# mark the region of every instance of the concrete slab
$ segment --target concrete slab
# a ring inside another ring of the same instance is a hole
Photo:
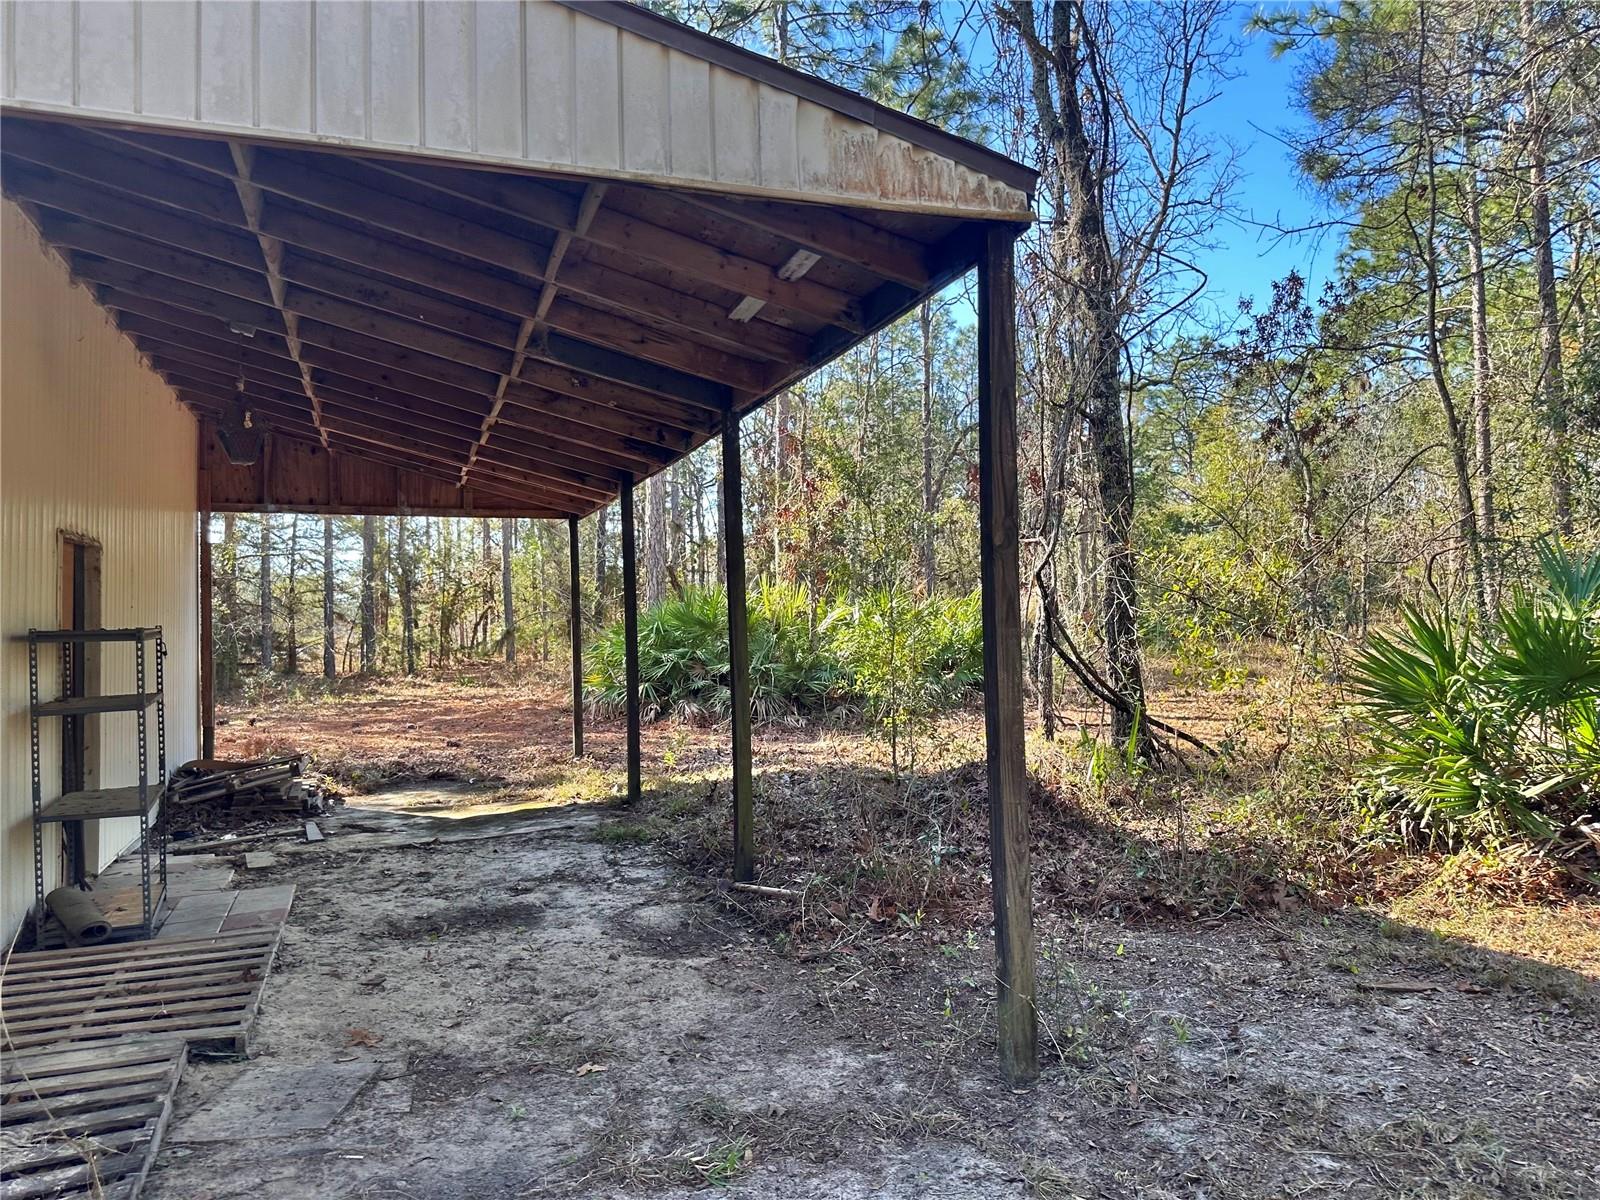
[[[379,1064],[368,1062],[293,1064],[268,1064],[257,1061],[218,1093],[212,1101],[189,1117],[180,1121],[172,1137],[177,1142],[207,1142],[284,1137],[328,1127],[344,1110],[377,1071]]]

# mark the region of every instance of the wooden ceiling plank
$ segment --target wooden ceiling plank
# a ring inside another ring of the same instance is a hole
[[[427,324],[435,328],[496,346],[514,347],[518,322],[500,318],[414,290],[385,282],[370,275],[311,259],[295,252],[284,257],[283,272],[287,280],[322,293]]]
[[[570,426],[595,430],[596,434],[635,440],[644,444],[658,446],[669,454],[680,455],[687,452],[695,442],[692,433],[672,424],[618,409],[587,399],[578,399],[546,388],[517,381],[507,388],[507,408],[513,412],[509,420],[527,419],[516,414],[532,414],[542,418],[560,419]]]
[[[465,486],[478,454],[479,447],[488,440],[504,401],[506,387],[517,375],[525,358],[529,341],[546,317],[556,293],[556,281],[573,237],[581,235],[592,219],[604,196],[605,184],[592,184],[586,190],[573,220],[573,230],[558,232],[543,270],[544,284],[534,312],[524,317],[516,333],[512,361],[498,379],[490,410],[483,420],[478,440],[462,469],[461,483]]]
[[[226,321],[156,299],[85,280],[93,289],[96,300],[102,307],[122,313],[136,315],[167,327],[175,335],[197,335],[230,344],[247,344],[272,354],[287,357],[287,348],[280,334],[264,329],[256,329],[251,337],[245,337],[231,329]]]
[[[315,321],[302,320],[300,330],[303,341],[335,352],[342,356],[364,360],[372,364],[423,377],[487,398],[492,393],[496,377],[493,373],[413,349],[398,343]]]
[[[201,287],[256,304],[271,305],[273,300],[268,283],[258,269],[244,269],[61,214],[42,215],[44,236],[56,247],[77,251],[144,271],[150,271],[181,283]]]
[[[195,253],[252,271],[260,270],[260,255],[255,240],[159,206],[136,202],[106,188],[93,186],[52,170],[19,161],[6,164],[2,177],[5,191],[13,197],[114,230],[146,238],[166,246]]]
[[[717,413],[735,405],[734,388],[658,364],[645,362],[631,356],[552,330],[529,345],[529,358],[553,363],[573,371],[594,375]]]
[[[534,312],[540,289],[485,273],[455,261],[417,251],[382,236],[326,221],[269,200],[263,208],[262,228],[289,245],[486,305],[496,310],[521,316]]]
[[[102,259],[73,254],[68,257],[74,277],[185,310],[200,317],[209,317],[230,328],[264,330],[282,337],[281,316],[275,308],[246,301],[153,272]]]
[[[237,197],[231,187],[168,171],[116,152],[112,146],[95,144],[57,124],[47,128],[41,123],[7,121],[3,146],[7,157],[20,158],[84,180],[93,185],[113,188],[137,197],[236,226],[242,224]]]
[[[282,272],[284,244],[262,231],[260,221],[263,203],[261,191],[251,180],[256,157],[255,148],[230,140],[228,147],[235,166],[234,184],[248,228],[257,238],[272,299],[282,316],[287,346],[298,367],[304,392],[311,404],[314,423],[321,429],[321,400],[308,368],[300,358],[301,343],[298,334],[299,314],[286,304],[288,290]],[[329,442],[324,432],[321,439],[325,449]]]
[[[552,304],[547,323],[553,328],[627,354],[698,375],[751,393],[765,391],[775,374],[787,368],[781,365],[776,367],[665,334],[650,326],[563,298]]]
[[[296,368],[293,359],[267,345],[259,344],[260,335],[255,339],[234,338],[230,340],[176,327],[136,312],[118,307],[108,301],[105,306],[112,311],[114,323],[127,335],[139,343],[180,349],[231,364],[243,363],[276,373],[294,375]]]
[[[389,194],[378,188],[311,169],[295,158],[273,151],[259,154],[252,179],[260,187],[305,203],[444,248],[461,255],[537,279],[541,277],[544,256],[524,239]]]
[[[511,356],[507,350],[390,314],[356,303],[299,287],[291,287],[286,290],[283,303],[286,312],[423,352],[492,374],[507,369]]]
[[[524,363],[519,375],[519,382],[563,395],[595,409],[632,417],[645,417],[688,433],[709,431],[719,422],[719,416],[703,407],[684,404],[590,373],[573,370],[557,363],[531,360]]]
[[[810,314],[846,329],[859,328],[861,318],[855,296],[811,281],[780,279],[775,268],[680,234],[671,229],[601,207],[587,229],[586,239],[678,270],[741,295],[752,295],[776,306]],[[420,181],[437,190],[488,205],[508,214],[552,230],[571,232],[576,217],[568,200],[541,182],[504,173],[476,171],[397,162],[373,162],[377,169]]]
[[[237,380],[241,376],[245,379],[280,388],[294,388],[300,380],[290,360],[275,360],[282,363],[285,369],[261,366],[259,361],[245,361],[240,358],[231,359],[210,354],[203,350],[157,342],[147,337],[135,337],[135,345],[153,362],[175,362],[215,372],[225,377]]]
[[[832,208],[753,199],[685,193],[678,198],[718,216],[782,238],[829,258],[856,265],[886,279],[919,289],[925,288],[931,279],[924,245],[915,240],[874,226]]]

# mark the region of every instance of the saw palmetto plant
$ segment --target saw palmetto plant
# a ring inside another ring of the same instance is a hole
[[[1411,836],[1449,846],[1513,835],[1546,841],[1592,816],[1600,801],[1600,552],[1576,556],[1548,542],[1540,547],[1538,581],[1511,594],[1487,629],[1457,623],[1447,612],[1407,609],[1401,633],[1373,635],[1355,663],[1354,687],[1376,747],[1370,769],[1378,796]]]

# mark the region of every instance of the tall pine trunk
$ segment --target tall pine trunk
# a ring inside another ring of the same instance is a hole
[[[271,514],[261,514],[259,529],[260,547],[259,592],[259,659],[261,672],[271,672],[273,663],[273,600],[271,546],[272,539]]]
[[[360,623],[361,627],[360,656],[360,669],[362,673],[372,673],[377,667],[376,583],[377,517],[369,515],[363,518],[362,534],[363,538],[361,577]]]
[[[513,518],[501,518],[501,579],[502,607],[506,663],[516,663],[517,631],[513,599],[512,557],[515,523]]]
[[[1469,136],[1465,152],[1470,169],[1466,184],[1468,191],[1464,207],[1471,277],[1471,336],[1473,367],[1473,388],[1474,466],[1477,477],[1477,510],[1478,534],[1486,549],[1485,583],[1487,604],[1491,609],[1495,606],[1498,583],[1498,556],[1496,552],[1496,517],[1494,505],[1492,409],[1490,389],[1491,375],[1486,277],[1482,227],[1482,176],[1476,161],[1476,149]]]
[[[416,616],[410,554],[408,544],[406,517],[398,517],[396,521],[396,562],[398,573],[398,589],[400,593],[402,628],[402,659],[404,672],[408,675],[417,674],[416,651]]]
[[[1535,50],[1540,34],[1532,0],[1521,0],[1520,15],[1524,51],[1529,65],[1525,101],[1525,137],[1530,193],[1530,217],[1539,317],[1540,359],[1538,389],[1548,438],[1552,504],[1556,526],[1564,536],[1573,534],[1571,487],[1571,449],[1568,436],[1568,419],[1563,372],[1560,320],[1555,271],[1553,238],[1547,170],[1546,117],[1542,103],[1545,84],[1537,72]]]
[[[645,584],[643,602],[645,609],[653,608],[665,599],[668,555],[666,478],[665,471],[659,471],[649,479],[646,489],[646,539]]]
[[[298,626],[299,598],[297,587],[299,545],[298,536],[300,524],[299,513],[291,517],[287,586],[285,612],[288,629],[285,659],[285,674],[295,676],[299,674],[299,645]]]
[[[334,569],[334,518],[324,516],[323,523],[322,589],[323,676],[331,680],[336,674],[334,615],[335,610],[334,595],[335,578]]]

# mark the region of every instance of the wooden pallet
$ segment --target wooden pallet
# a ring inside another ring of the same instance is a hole
[[[4,1014],[4,1049],[18,1051],[36,1047],[64,1048],[106,1043],[109,1039],[156,1034],[181,1038],[191,1046],[229,1049],[242,1056],[247,1052],[249,1034],[281,934],[281,923],[208,935],[12,955],[0,973],[0,1005]]]
[[[0,1195],[7,1200],[31,1200],[36,1197],[129,1200],[136,1199],[158,1151],[187,1055],[186,1043],[179,1037],[126,1039],[90,1048],[33,1051],[0,1055]]]

